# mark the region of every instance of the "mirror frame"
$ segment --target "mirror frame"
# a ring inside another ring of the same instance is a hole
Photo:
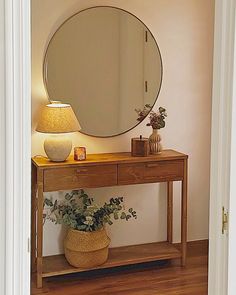
[[[124,12],[134,17],[141,22],[151,35],[156,45],[156,47],[160,57],[161,67],[161,75],[160,86],[157,92],[157,94],[153,104],[150,110],[147,114],[143,119],[141,122],[137,121],[137,124],[123,132],[114,135],[102,136],[98,136],[85,133],[87,132],[79,131],[79,132],[85,135],[97,138],[110,138],[122,135],[132,130],[142,123],[149,114],[155,105],[159,96],[161,89],[163,81],[163,62],[161,52],[158,44],[153,34],[147,25],[138,17],[134,14],[124,9],[118,7],[106,5],[96,5],[98,6],[94,6],[83,9],[73,14],[62,22],[57,28],[47,43],[45,52],[44,53],[42,68],[43,82],[47,96],[48,101],[51,103],[54,100],[50,100],[50,98],[47,87],[47,68],[46,63],[48,50],[51,42],[55,36],[56,34],[64,24],[72,18],[80,13],[91,9],[104,7],[105,8],[112,8],[123,11]]]

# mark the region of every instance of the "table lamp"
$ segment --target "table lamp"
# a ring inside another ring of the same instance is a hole
[[[57,103],[52,103],[45,106],[40,114],[40,116],[36,130],[37,131],[43,133],[49,133],[50,135],[44,142],[44,149],[46,154],[51,161],[57,162],[61,162],[66,160],[70,154],[72,147],[72,143],[71,139],[67,137],[64,133],[69,133],[79,131],[81,128],[79,123],[72,108],[69,104],[64,104],[56,102]]]

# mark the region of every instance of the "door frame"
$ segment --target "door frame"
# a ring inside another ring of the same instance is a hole
[[[1,195],[4,202],[4,206],[0,206],[4,212],[5,222],[0,224],[0,230],[4,242],[0,255],[5,258],[4,264],[0,265],[0,277],[6,281],[0,285],[0,293],[7,295],[30,295],[30,237],[31,171],[31,55],[30,51],[31,45],[30,0],[0,0],[3,9],[4,31],[1,37],[1,43],[4,44],[4,52],[0,62],[5,66],[1,69],[5,78],[4,85],[1,90],[1,115],[3,115],[4,121],[1,125],[1,138],[2,148],[1,153],[3,161],[1,159],[1,172],[4,176],[4,182],[0,188]]]
[[[236,235],[236,221],[232,220],[236,212],[236,205],[233,201],[233,193],[236,189],[233,180],[233,173],[236,168],[236,163],[234,153],[236,148],[235,139],[235,130],[236,114],[233,105],[235,110],[235,81],[234,65],[236,61],[235,48],[235,0],[226,0],[228,1],[215,0],[215,27],[214,50],[213,92],[212,111],[212,128],[211,167],[211,182],[210,205],[210,219],[209,238],[210,242],[209,253],[209,269],[208,292],[211,295],[233,295],[235,291],[232,286],[236,287],[234,276],[233,267],[236,261],[236,255],[233,255],[233,251],[229,251],[235,243]],[[222,207],[229,212],[229,230],[227,234],[222,234]]]
[[[1,202],[0,211],[0,231],[4,230],[2,235],[0,235],[0,294],[4,294],[5,286],[5,274],[4,270],[5,260],[5,198],[2,196],[5,196],[5,162],[6,162],[4,157],[1,158],[0,173],[0,198]],[[5,51],[4,44],[1,40],[4,40],[5,33],[4,30],[4,1],[0,0],[0,135],[4,140],[5,136],[5,103],[4,99],[5,95],[5,80],[4,59]],[[0,155],[5,155],[5,146],[4,142],[0,139]]]
[[[0,207],[5,220],[0,223],[0,229],[5,239],[4,247],[0,248],[0,257],[6,257],[4,262],[0,267],[0,278],[6,282],[0,285],[0,293],[7,295],[30,295],[30,229],[31,177],[30,173],[31,161],[31,54],[31,23],[30,0],[0,0],[5,7],[5,37],[0,31],[0,36],[5,46],[5,51],[0,57],[0,61],[5,64],[5,84],[0,86],[5,99],[1,99],[1,124],[0,129],[2,142],[1,149],[1,155],[5,155],[1,169],[1,175],[6,176],[1,179],[0,194],[6,198]],[[231,154],[231,150],[236,150],[236,143],[235,136],[231,138],[233,95],[233,79],[231,79],[233,72],[234,50],[235,0],[222,1],[216,0],[214,72],[212,116],[212,140],[211,173],[210,222],[209,290],[209,295],[227,295],[227,285],[232,286],[231,272],[227,280],[227,271],[228,267],[227,260],[227,237],[220,234],[221,228],[221,211],[222,205],[229,209],[229,195],[236,190],[229,182],[230,172],[234,171],[236,165],[230,165],[231,159],[235,161],[235,155]],[[230,213],[236,212],[236,204],[231,202]],[[229,249],[235,249],[235,245],[230,240]],[[222,269],[226,270],[225,275],[222,279]],[[234,110],[233,122],[235,121],[236,111]],[[233,217],[229,228],[233,228]],[[228,253],[233,258],[232,250]],[[233,229],[230,234],[233,238]],[[229,267],[233,265],[229,262]]]
[[[209,269],[208,292],[211,295],[233,295],[230,285],[230,271],[228,274],[228,260],[230,261],[230,254],[228,250],[230,242],[228,233],[222,235],[222,206],[228,211],[230,216],[236,213],[236,208],[230,207],[230,197],[232,189],[229,187],[234,185],[233,182],[230,183],[231,170],[236,163],[232,161],[232,151],[236,149],[236,143],[232,139],[233,123],[236,113],[233,114],[232,109],[235,98],[233,94],[234,78],[234,66],[235,56],[234,52],[235,32],[235,0],[229,0],[225,1],[219,0],[215,0],[215,7],[214,60],[213,83],[212,117],[211,162],[211,179],[210,202],[210,215],[209,238],[210,243],[209,250]],[[234,232],[230,230],[231,237]]]

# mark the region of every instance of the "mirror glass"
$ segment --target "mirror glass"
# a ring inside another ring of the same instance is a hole
[[[95,137],[108,137],[118,135],[128,131],[138,124],[136,109],[143,109],[146,103],[153,106],[159,94],[162,78],[162,64],[160,52],[154,37],[148,29],[138,18],[123,10],[111,7],[93,7],[80,12],[72,16],[61,25],[50,41],[46,51],[44,63],[44,80],[49,99],[71,104],[82,128],[81,132]]]

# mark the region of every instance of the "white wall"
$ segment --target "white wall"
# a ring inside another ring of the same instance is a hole
[[[5,38],[4,33],[5,27],[4,20],[5,22],[4,13],[4,1],[0,0],[0,139],[1,137],[0,146],[0,153],[4,159],[5,152],[5,141],[3,140],[5,137],[5,78],[5,64],[4,60],[5,54],[4,55]],[[6,240],[5,233],[5,212],[6,208],[5,203],[5,193],[6,195],[5,186],[5,161],[3,161],[0,166],[0,199],[1,203],[0,210],[0,229],[1,233],[0,238],[0,294],[4,294],[5,286],[5,238]]]
[[[189,171],[188,240],[204,239],[208,237],[209,169],[210,149],[211,95],[212,73],[213,24],[214,0],[146,0],[93,0],[89,1],[81,0],[32,0],[32,115],[33,119],[32,134],[32,154],[43,154],[42,146],[45,135],[39,134],[34,131],[40,107],[47,103],[42,76],[42,62],[47,43],[59,24],[74,12],[95,5],[111,5],[120,7],[127,10],[136,15],[150,28],[158,42],[162,55],[164,67],[164,75],[163,84],[159,98],[155,107],[164,106],[168,111],[167,126],[162,132],[164,148],[172,148],[189,154]],[[100,201],[114,195],[121,195],[126,197],[127,207],[131,206],[135,208],[138,214],[138,220],[127,223],[123,222],[115,225],[109,229],[112,240],[112,246],[140,243],[162,240],[166,239],[166,200],[165,195],[166,189],[164,184],[160,185],[151,184],[149,185],[129,186],[88,190]],[[143,123],[127,134],[109,139],[93,138],[80,134],[76,134],[72,136],[75,145],[85,145],[89,153],[124,151],[130,151],[130,138],[142,134],[147,137],[152,131]],[[45,226],[44,255],[55,254],[61,251],[60,242],[63,235],[60,228],[48,223]],[[174,241],[178,242],[180,238],[179,195],[179,184],[176,184],[175,191]]]

